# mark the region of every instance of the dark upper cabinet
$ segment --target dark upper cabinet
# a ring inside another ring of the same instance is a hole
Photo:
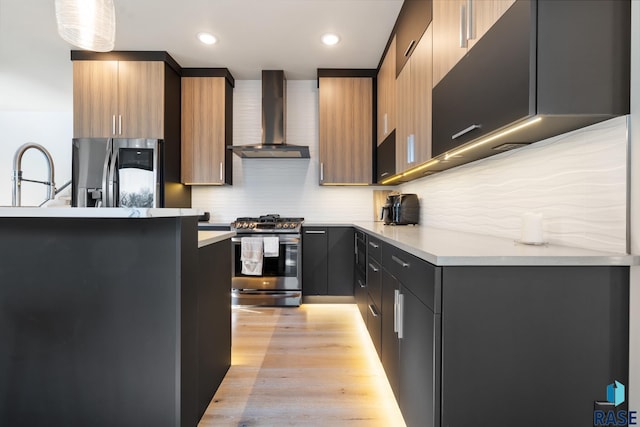
[[[396,40],[396,77],[398,76],[432,19],[432,0],[405,0],[403,4],[397,19],[395,28]]]
[[[532,1],[518,0],[486,33],[433,89],[433,156],[450,152],[441,166],[445,169],[495,154],[505,149],[513,148],[573,130],[629,112],[630,50],[630,1]],[[458,152],[451,150],[473,141],[483,144],[469,144]],[[505,130],[510,132],[499,136]]]
[[[303,252],[302,283],[303,295],[354,296],[354,232],[352,227],[303,227]]]

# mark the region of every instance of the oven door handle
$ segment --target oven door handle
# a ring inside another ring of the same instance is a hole
[[[301,295],[300,291],[263,291],[255,290],[257,291],[251,290],[232,290],[232,295],[235,296],[247,295],[258,296],[263,296],[273,298],[279,298],[300,297]]]
[[[286,237],[288,238],[280,237],[279,243],[281,244],[290,245],[296,245],[300,243],[300,238],[294,238]],[[232,237],[231,240],[234,243],[240,243],[242,238],[240,237]],[[250,236],[253,237],[259,237],[257,236]]]

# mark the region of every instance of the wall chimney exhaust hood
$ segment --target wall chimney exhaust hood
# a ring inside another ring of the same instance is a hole
[[[294,145],[286,143],[286,81],[283,70],[262,70],[262,145],[228,146],[233,152],[243,158],[310,158],[309,147]]]

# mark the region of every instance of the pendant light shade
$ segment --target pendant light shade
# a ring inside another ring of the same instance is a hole
[[[55,0],[55,7],[58,31],[61,37],[69,43],[80,48],[100,52],[105,52],[113,50],[115,41],[115,11],[113,0]]]

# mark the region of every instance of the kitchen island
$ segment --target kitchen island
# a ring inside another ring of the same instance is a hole
[[[63,426],[195,426],[229,367],[231,338],[230,319],[230,232],[197,232],[197,211],[188,209],[1,208],[0,213],[0,339],[3,349],[0,353],[0,425],[23,426],[42,425]]]

